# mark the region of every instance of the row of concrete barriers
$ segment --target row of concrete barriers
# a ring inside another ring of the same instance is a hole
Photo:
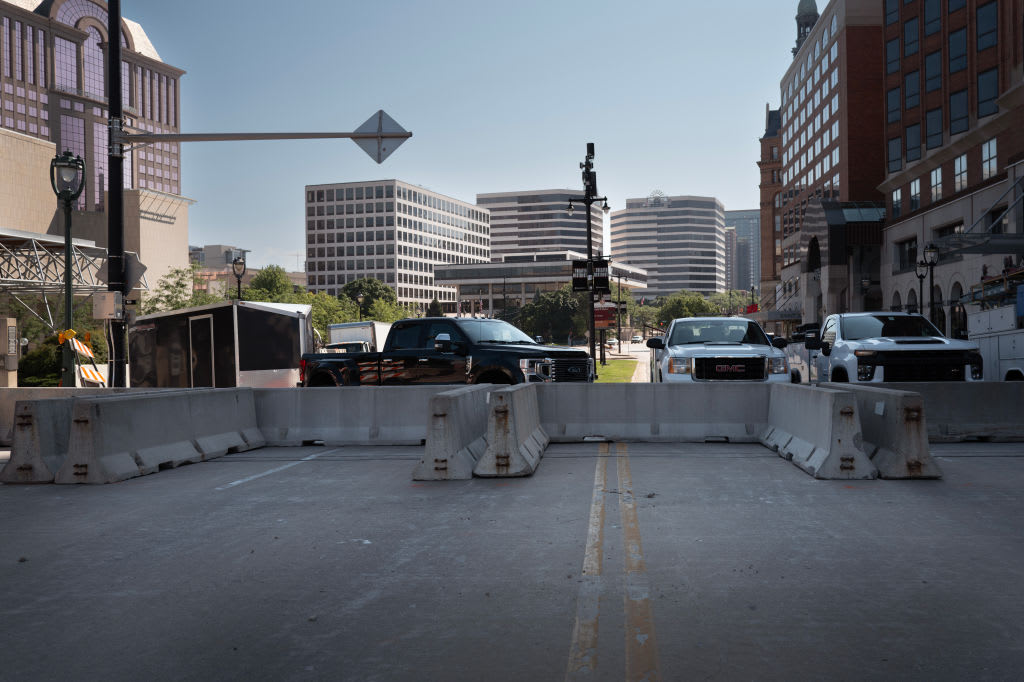
[[[610,441],[761,442],[817,478],[936,478],[942,473],[928,452],[928,441],[973,438],[1023,440],[1024,428],[1013,412],[1024,396],[1024,383],[909,384],[874,387],[851,384],[707,384],[555,384],[330,388],[312,389],[204,389],[125,393],[106,391],[17,400],[14,412],[11,459],[0,473],[2,482],[111,482],[266,445],[424,445],[423,456],[413,474],[419,480],[444,480],[483,476],[522,476],[534,473],[548,442]],[[937,425],[924,418],[934,410],[940,415]]]

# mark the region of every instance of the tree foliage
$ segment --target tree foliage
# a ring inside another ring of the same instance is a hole
[[[681,290],[669,296],[659,310],[658,321],[666,324],[672,320],[677,318],[699,316],[709,316],[721,314],[720,310],[703,296],[697,293]]]
[[[196,263],[187,268],[173,268],[159,280],[156,287],[148,294],[143,295],[140,307],[143,314],[148,314],[204,305],[224,300],[223,297],[197,289],[199,267]]]
[[[426,312],[426,316],[431,317],[439,317],[444,315],[443,310],[439,300],[435,297],[431,302],[428,307]]]
[[[252,278],[248,287],[243,293],[243,297],[248,300],[286,302],[283,299],[294,293],[296,288],[289,279],[285,270],[281,266],[273,265],[268,265]]]
[[[557,291],[541,293],[531,302],[522,307],[518,327],[531,336],[540,335],[550,339],[561,339],[570,336],[582,336],[588,328],[587,311],[585,293],[573,293],[571,285],[566,285]]]
[[[363,296],[361,307],[364,317],[367,317],[367,312],[373,308],[375,302],[382,301],[397,305],[397,294],[393,288],[375,278],[360,278],[346,284],[342,287],[339,297],[347,297],[356,304],[359,295]]]

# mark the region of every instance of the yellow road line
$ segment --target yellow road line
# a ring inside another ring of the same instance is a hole
[[[577,600],[577,609],[566,676],[566,680],[592,679],[597,663],[598,629],[605,514],[605,498],[609,447],[607,443],[601,443],[596,464],[588,528],[588,534]]]
[[[621,524],[624,536],[625,564],[626,573],[624,602],[625,614],[625,640],[626,680],[631,682],[635,680],[653,681],[661,679],[658,664],[655,630],[648,582],[629,464],[628,445],[624,443],[616,443],[618,486],[621,494],[620,501]]]

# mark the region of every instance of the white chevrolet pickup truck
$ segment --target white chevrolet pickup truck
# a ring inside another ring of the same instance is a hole
[[[737,317],[696,317],[675,319],[671,322],[664,337],[650,338],[646,345],[651,349],[651,382],[755,381],[790,382],[790,374],[785,354],[781,349],[787,345],[787,339],[770,340],[755,321]]]
[[[838,382],[980,381],[983,375],[982,359],[976,343],[947,338],[922,315],[891,312],[837,313],[827,317],[817,339],[809,339],[804,343],[819,380]]]

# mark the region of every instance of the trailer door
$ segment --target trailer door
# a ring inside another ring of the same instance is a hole
[[[191,387],[214,387],[214,353],[213,316],[209,314],[189,318],[189,335],[191,366]]]

